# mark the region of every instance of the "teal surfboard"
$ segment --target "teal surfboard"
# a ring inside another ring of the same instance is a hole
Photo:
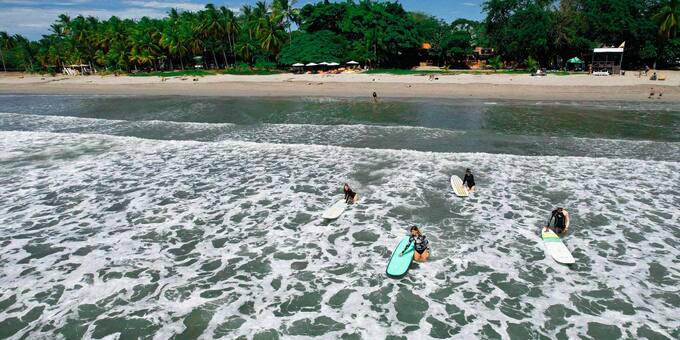
[[[406,275],[413,260],[414,252],[414,244],[410,245],[409,249],[402,255],[400,255],[407,245],[409,237],[407,235],[399,242],[392,254],[387,266],[386,272],[389,277],[396,278],[400,278]]]

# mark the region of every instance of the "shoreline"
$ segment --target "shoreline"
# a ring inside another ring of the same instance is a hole
[[[413,75],[358,74],[322,75],[304,75],[282,74],[267,76],[242,76],[220,75],[197,77],[172,77],[82,76],[78,77],[26,75],[16,74],[0,76],[0,94],[107,95],[175,96],[274,97],[297,97],[301,96],[326,97],[371,98],[373,91],[377,92],[379,98],[420,98],[485,99],[553,101],[577,101],[680,102],[680,72],[669,71],[668,80],[655,82],[635,76],[609,77],[596,77],[584,75],[533,77],[526,75],[452,75],[438,76],[436,80],[430,80],[428,76]],[[651,86],[655,89],[655,99],[648,99]],[[659,89],[663,89],[663,97],[658,97]]]

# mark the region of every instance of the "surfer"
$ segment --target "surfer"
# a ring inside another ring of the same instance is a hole
[[[475,184],[474,177],[472,173],[470,168],[467,168],[465,172],[465,173],[463,181],[463,186],[466,187],[469,192],[474,192],[475,190]]]
[[[404,249],[401,253],[403,257],[404,251],[408,250],[412,242],[414,243],[415,252],[413,260],[420,262],[426,262],[429,256],[429,242],[423,234],[422,234],[417,226],[411,226],[410,231],[410,235],[408,243]]]
[[[567,210],[559,207],[553,210],[549,221],[545,228],[548,229],[552,229],[557,235],[562,234],[567,232],[570,224],[570,218]],[[550,228],[550,224],[554,220],[554,227]]]
[[[355,203],[356,192],[352,191],[348,183],[344,183],[343,189],[344,195],[344,199],[347,204],[350,204]]]

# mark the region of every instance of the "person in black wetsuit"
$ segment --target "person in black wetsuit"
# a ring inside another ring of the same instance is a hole
[[[475,190],[475,185],[474,176],[471,172],[471,168],[467,168],[465,172],[465,173],[463,181],[463,186],[467,188],[469,192],[474,192]]]
[[[352,191],[348,183],[344,183],[343,189],[344,193],[344,197],[345,201],[347,204],[351,204],[355,203],[356,192]]]
[[[429,256],[429,242],[423,234],[422,234],[417,226],[411,226],[410,231],[410,235],[408,243],[404,249],[405,250],[409,250],[411,243],[414,243],[415,252],[414,255],[414,260],[420,262],[426,262]],[[402,251],[401,256],[405,253]]]
[[[562,234],[567,232],[569,227],[570,222],[570,218],[567,210],[559,207],[553,210],[549,221],[547,227],[546,225],[546,230],[551,229],[557,234]],[[550,225],[553,221],[554,219],[554,223],[552,227]]]

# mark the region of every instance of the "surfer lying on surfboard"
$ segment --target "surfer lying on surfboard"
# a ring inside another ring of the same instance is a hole
[[[356,199],[356,194],[354,191],[353,192],[348,184],[349,183],[344,183],[343,189],[344,193],[344,198],[346,203],[349,204],[355,203]]]
[[[417,226],[412,226],[410,229],[410,235],[407,246],[403,250],[408,250],[412,242],[414,243],[415,252],[413,260],[420,262],[426,262],[429,256],[429,242],[423,234],[422,234]],[[402,250],[400,256],[403,256],[404,252]]]
[[[475,184],[474,177],[472,173],[470,168],[467,168],[463,179],[463,185],[468,191],[469,192],[474,192],[475,190]]]
[[[566,209],[559,207],[553,210],[549,221],[545,229],[552,229],[555,234],[559,235],[567,232],[569,227],[570,221],[569,215]],[[551,228],[550,224],[554,219],[554,224]]]

